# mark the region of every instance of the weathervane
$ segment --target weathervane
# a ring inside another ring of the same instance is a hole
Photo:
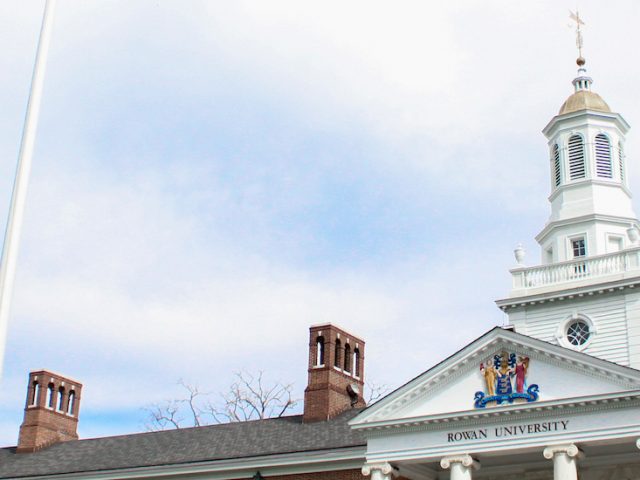
[[[582,56],[583,40],[581,29],[581,25],[585,25],[585,24],[580,17],[578,10],[577,9],[575,13],[570,10],[570,19],[576,22],[576,45],[578,49],[579,56],[577,60],[578,65],[582,67],[585,63],[584,57]]]

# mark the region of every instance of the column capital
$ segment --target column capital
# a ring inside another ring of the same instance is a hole
[[[549,446],[544,449],[543,454],[545,458],[550,460],[557,454],[566,454],[570,458],[575,458],[580,459],[584,457],[584,453],[574,444],[563,444],[561,445],[557,445]]]
[[[444,469],[449,469],[452,464],[459,463],[468,468],[471,467],[475,469],[479,469],[481,464],[470,455],[466,454],[462,454],[460,455],[452,455],[443,457],[440,462],[440,466]]]
[[[361,471],[364,476],[368,476],[371,475],[372,471],[376,470],[386,476],[391,474],[394,476],[398,476],[398,469],[393,466],[387,462],[374,462],[370,463],[366,463],[362,468]]]

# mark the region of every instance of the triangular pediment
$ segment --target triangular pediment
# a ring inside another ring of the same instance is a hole
[[[495,328],[439,364],[420,375],[362,412],[350,422],[354,427],[434,417],[441,419],[448,415],[457,416],[465,412],[469,415],[491,411],[500,412],[518,406],[535,408],[539,405],[557,405],[564,402],[570,403],[578,399],[602,398],[611,395],[640,390],[640,371],[603,360],[585,354],[500,328]]]

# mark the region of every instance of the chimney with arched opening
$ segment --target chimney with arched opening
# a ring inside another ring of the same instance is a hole
[[[78,439],[77,431],[78,417],[82,386],[79,382],[45,370],[30,372],[24,418],[20,431],[17,449],[18,453],[33,452],[59,442]]]
[[[363,396],[364,380],[364,354],[365,342],[357,337],[332,324],[323,324],[310,327],[309,359],[308,370],[308,385],[305,390],[303,418],[305,422],[312,422],[330,419],[350,408],[366,406]]]

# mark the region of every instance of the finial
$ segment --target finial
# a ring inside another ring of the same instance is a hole
[[[627,230],[627,234],[632,245],[635,246],[637,245],[639,240],[640,240],[640,233],[638,229],[635,225],[631,225]]]
[[[518,266],[524,266],[524,260],[526,255],[526,251],[521,243],[520,244],[519,242],[514,251],[514,255]]]
[[[582,54],[583,43],[583,39],[581,29],[581,25],[585,25],[580,16],[577,9],[575,13],[570,10],[570,19],[576,22],[576,45],[578,49],[578,57],[576,61],[581,70],[586,62],[586,61]]]

